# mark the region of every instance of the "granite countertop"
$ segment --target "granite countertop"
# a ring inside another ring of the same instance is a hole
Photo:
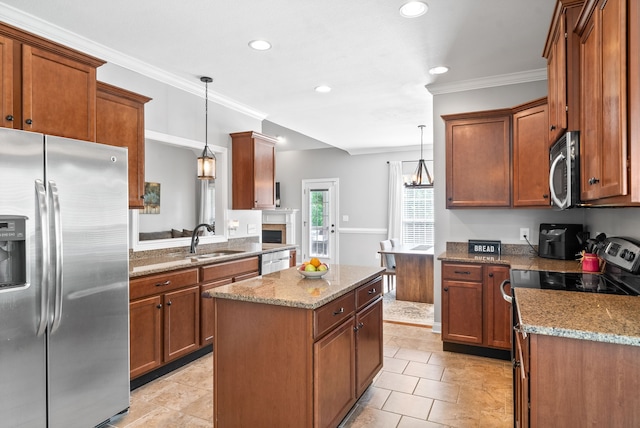
[[[438,260],[449,262],[480,263],[501,264],[510,266],[513,269],[546,271],[565,272],[581,272],[581,266],[577,260],[561,260],[541,258],[534,254],[529,253],[521,254],[503,254],[499,256],[495,256],[478,254],[469,254],[466,250],[454,251],[448,250],[438,256]]]
[[[203,248],[198,250],[197,255],[202,256],[211,253],[227,250],[240,251],[238,252],[200,260],[196,260],[184,250],[182,251],[175,249],[171,252],[159,254],[152,257],[136,258],[129,260],[129,276],[132,278],[157,273],[161,273],[179,269],[229,261],[244,258],[282,250],[295,250],[297,245],[283,244],[273,244],[248,243],[229,247],[221,247],[213,248],[209,251]]]
[[[629,296],[613,295],[594,293],[573,293],[554,290],[545,290],[521,288],[515,288],[516,305],[520,319],[520,328],[524,333],[546,335],[627,345],[640,346],[640,298]]]
[[[330,265],[328,273],[321,278],[312,279],[303,277],[295,268],[291,268],[235,283],[217,287],[207,292],[211,297],[259,303],[308,309],[315,309],[353,290],[384,271],[385,268],[365,266],[336,265]]]

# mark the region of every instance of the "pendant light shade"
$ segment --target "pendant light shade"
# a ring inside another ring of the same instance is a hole
[[[421,132],[421,152],[420,157],[416,171],[412,177],[410,182],[405,184],[406,187],[433,187],[433,180],[427,168],[426,163],[423,157],[423,133],[425,125],[419,125]]]
[[[214,180],[216,177],[216,158],[212,151],[208,148],[208,83],[212,83],[212,78],[204,76],[199,79],[205,83],[205,146],[201,156],[198,157],[197,162],[197,171],[198,179],[205,180]]]

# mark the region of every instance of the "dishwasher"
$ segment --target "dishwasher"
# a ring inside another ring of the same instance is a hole
[[[271,252],[262,254],[261,269],[261,275],[279,271],[290,267],[290,250],[278,250],[280,251]]]

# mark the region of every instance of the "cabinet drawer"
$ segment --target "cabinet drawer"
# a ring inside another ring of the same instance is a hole
[[[314,311],[314,338],[318,338],[331,329],[353,315],[355,311],[355,292],[351,292],[325,305]]]
[[[152,275],[130,280],[130,300],[165,292],[198,283],[198,270],[196,268],[167,273]]]
[[[206,281],[215,280],[227,277],[232,277],[252,272],[259,273],[259,258],[257,256],[249,258],[219,263],[201,267],[201,277],[202,281]]]
[[[482,281],[482,265],[462,264],[451,264],[447,263],[442,265],[442,278],[445,279],[455,280],[472,281]]]
[[[382,277],[377,277],[356,289],[356,304],[357,310],[359,310],[375,299],[382,294]]]

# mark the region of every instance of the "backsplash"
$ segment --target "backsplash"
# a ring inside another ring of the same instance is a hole
[[[227,242],[210,244],[202,244],[198,246],[199,253],[204,253],[213,252],[216,250],[232,248],[246,244],[260,243],[260,236],[246,236],[248,237],[234,238],[230,238]],[[134,252],[131,248],[129,251],[129,260],[135,260],[174,255],[182,253],[186,256],[189,251],[189,246],[182,247],[176,247],[161,249]]]

